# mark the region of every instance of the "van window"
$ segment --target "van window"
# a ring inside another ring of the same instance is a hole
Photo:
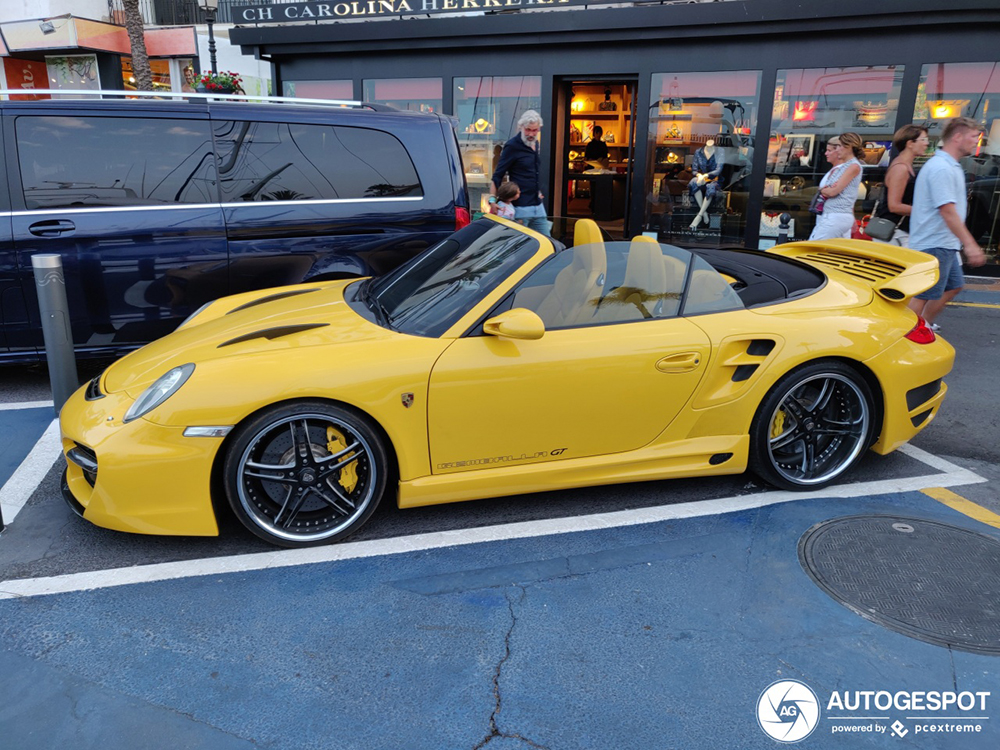
[[[208,120],[158,119],[60,116],[56,117],[22,116],[15,121],[16,143],[26,209],[73,208],[104,206],[153,206],[167,204],[217,203],[210,128]]]
[[[344,199],[366,199],[423,195],[414,166],[404,146],[390,133],[363,128],[320,125],[235,121],[215,122],[215,134],[218,151],[221,192],[223,203],[270,201]]]

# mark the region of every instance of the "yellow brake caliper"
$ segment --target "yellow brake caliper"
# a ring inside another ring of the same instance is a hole
[[[340,469],[339,483],[348,493],[352,492],[358,483],[357,468],[357,461],[354,461]],[[346,439],[342,433],[332,426],[327,426],[327,436],[328,442],[327,447],[332,455],[347,448]],[[346,455],[346,459],[355,456],[353,452]]]
[[[785,412],[783,409],[776,414],[772,425],[771,436],[772,439],[779,437],[784,432]]]

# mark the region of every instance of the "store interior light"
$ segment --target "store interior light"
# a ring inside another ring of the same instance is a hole
[[[928,107],[932,118],[937,119],[950,119],[956,117],[961,116],[963,109],[971,102],[968,100],[940,100],[928,102]]]
[[[792,120],[801,122],[806,121],[814,121],[816,111],[819,101],[797,101],[794,105]]]
[[[573,99],[571,103],[571,112],[582,112],[584,107],[583,101],[579,99]]]

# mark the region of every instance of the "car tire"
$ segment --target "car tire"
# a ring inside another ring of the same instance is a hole
[[[249,531],[268,542],[283,547],[307,547],[341,540],[358,530],[372,515],[385,492],[389,474],[389,462],[383,441],[370,423],[356,412],[322,401],[303,401],[267,408],[237,428],[224,458],[223,472],[226,495],[234,514]]]
[[[840,362],[822,361],[803,366],[785,375],[769,392],[760,405],[751,427],[750,469],[761,478],[779,488],[793,490],[814,490],[827,486],[847,472],[862,456],[870,445],[875,413],[874,401],[868,384],[854,369]]]

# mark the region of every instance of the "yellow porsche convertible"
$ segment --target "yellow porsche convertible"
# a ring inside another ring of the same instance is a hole
[[[629,242],[605,242],[593,221],[581,220],[565,244],[490,216],[475,222],[384,277],[298,285],[219,299],[194,314],[175,332],[123,358],[73,395],[61,412],[66,500],[87,520],[108,528],[148,534],[217,535],[217,513],[228,507],[251,532],[279,546],[303,546],[343,539],[363,525],[387,494],[405,507],[598,484],[751,472],[779,488],[816,489],[842,477],[869,448],[884,455],[902,445],[932,420],[943,400],[955,352],[906,307],[907,299],[933,285],[938,272],[932,256],[887,245],[846,240],[784,244],[767,252],[740,250],[688,251],[639,236]]]

